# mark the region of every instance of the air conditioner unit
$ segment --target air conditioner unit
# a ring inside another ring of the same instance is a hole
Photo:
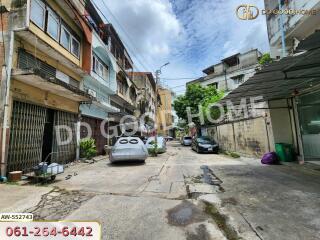
[[[97,96],[97,92],[91,89],[87,89],[87,93],[96,98]]]

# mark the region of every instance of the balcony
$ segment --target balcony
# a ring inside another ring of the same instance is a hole
[[[69,84],[60,80],[55,77],[50,77],[39,70],[29,70],[15,69],[12,73],[12,77],[17,80],[50,93],[75,101],[80,102],[91,102],[93,99],[93,97],[85,92],[76,87]]]

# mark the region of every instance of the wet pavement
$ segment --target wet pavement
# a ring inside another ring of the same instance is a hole
[[[279,240],[294,239],[317,239],[320,234],[320,181],[319,175],[307,172],[302,172],[287,166],[262,166],[258,160],[241,158],[235,159],[222,155],[198,154],[176,142],[170,142],[166,153],[154,158],[148,158],[146,164],[130,163],[111,165],[106,158],[92,164],[81,163],[70,166],[63,175],[59,175],[55,183],[44,187],[0,185],[0,195],[6,194],[10,203],[0,202],[0,212],[9,209],[34,213],[36,219],[55,220],[79,220],[83,221],[94,220],[99,221],[103,227],[103,239],[140,239],[178,239],[196,240],[205,239],[275,239]]]

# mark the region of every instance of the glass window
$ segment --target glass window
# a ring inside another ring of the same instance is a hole
[[[61,35],[60,42],[62,46],[66,48],[66,49],[70,51],[71,35],[68,31],[63,25],[61,28]]]
[[[72,54],[76,56],[78,59],[80,55],[80,44],[78,40],[76,40],[73,36],[72,38],[72,43],[71,50]]]
[[[99,60],[98,57],[94,56],[93,57],[93,71],[99,75],[101,77],[105,79],[108,75],[107,76],[108,72],[108,67]]]
[[[46,12],[44,3],[38,0],[32,0],[31,3],[31,10],[30,17],[33,22],[39,27],[44,30],[45,24],[45,12]]]
[[[53,11],[49,9],[48,12],[48,18],[47,33],[52,37],[57,40],[59,39],[59,18]]]

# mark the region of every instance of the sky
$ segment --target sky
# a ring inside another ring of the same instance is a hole
[[[183,94],[186,82],[204,75],[202,70],[233,54],[257,48],[263,53],[269,51],[266,22],[264,16],[260,16],[256,19],[251,21],[239,20],[235,14],[237,6],[243,3],[251,3],[260,8],[264,8],[263,0],[247,0],[243,2],[236,0],[94,0],[108,22],[112,23],[123,41],[135,64],[135,71],[144,71],[153,72],[165,63],[170,62],[168,66],[162,69],[161,84],[166,85],[178,94]]]

